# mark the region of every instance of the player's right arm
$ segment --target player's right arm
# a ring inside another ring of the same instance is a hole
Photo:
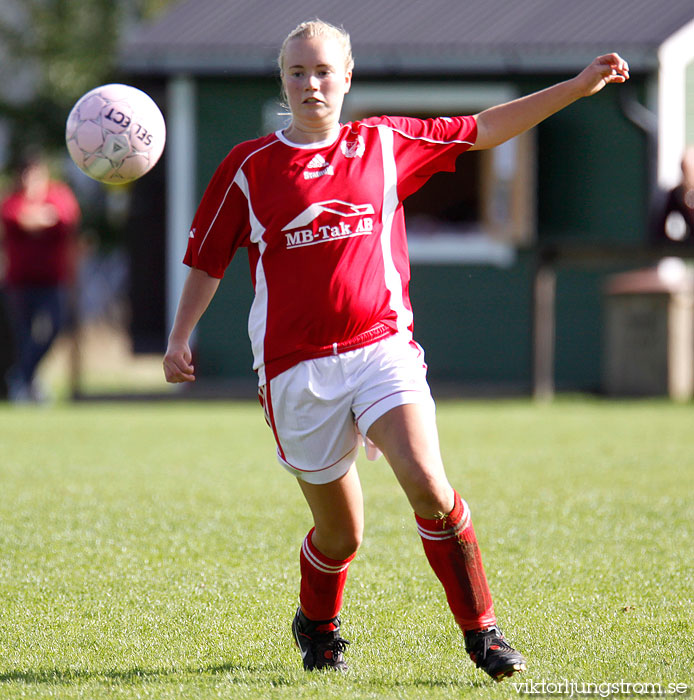
[[[214,296],[221,280],[202,270],[191,267],[182,292],[172,330],[170,334],[166,353],[163,362],[164,373],[167,382],[174,383],[191,382],[195,380],[194,368],[192,364],[192,353],[189,342],[190,337],[195,327]]]

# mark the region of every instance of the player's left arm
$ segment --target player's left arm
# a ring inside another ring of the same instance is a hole
[[[478,136],[475,144],[471,150],[480,150],[494,147],[532,128],[545,119],[581,98],[593,95],[610,83],[624,83],[629,77],[629,68],[627,62],[614,52],[598,57],[582,71],[573,78],[532,94],[507,103],[490,108],[476,115]]]

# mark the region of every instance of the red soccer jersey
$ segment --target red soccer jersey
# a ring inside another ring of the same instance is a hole
[[[63,284],[71,281],[74,275],[75,233],[80,220],[80,210],[76,199],[71,190],[64,183],[52,182],[42,203],[52,205],[57,215],[57,222],[48,228],[33,233],[25,231],[19,223],[21,211],[26,201],[25,195],[20,191],[12,193],[1,205],[0,214],[5,233],[5,242],[7,262],[6,281],[9,286],[26,285],[50,285]]]
[[[292,144],[279,132],[235,146],[221,164],[209,184],[194,219],[184,262],[220,279],[238,247],[247,246],[255,295],[249,318],[249,331],[256,369],[261,384],[300,361],[363,346],[395,331],[412,334],[412,312],[408,292],[410,273],[402,202],[438,171],[454,171],[456,158],[474,144],[477,126],[473,117],[444,117],[426,120],[400,117],[379,117],[342,125],[335,141],[312,144]]]

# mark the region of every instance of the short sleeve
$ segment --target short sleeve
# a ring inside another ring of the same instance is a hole
[[[247,246],[250,241],[250,228],[247,199],[239,187],[234,181],[238,168],[238,160],[231,151],[216,171],[206,189],[200,202],[189,233],[188,245],[183,261],[186,265],[203,270],[213,277],[222,278],[226,269],[239,247]]]
[[[386,117],[383,122],[393,129],[393,145],[398,177],[398,195],[401,200],[414,193],[425,184],[430,177],[439,172],[451,172],[455,170],[457,158],[474,145],[477,137],[477,127],[475,118],[471,116],[459,116],[422,119],[406,117]]]

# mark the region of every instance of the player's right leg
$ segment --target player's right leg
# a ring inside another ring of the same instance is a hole
[[[14,401],[28,401],[31,397],[30,387],[32,375],[32,369],[26,358],[30,357],[33,345],[32,334],[32,322],[33,312],[30,292],[23,289],[8,287],[5,294],[6,309],[11,328],[15,359],[6,376],[9,398]]]
[[[363,499],[361,485],[356,467],[353,463],[346,474],[332,482],[325,484],[315,484],[302,479],[297,480],[313,516],[314,524],[312,543],[322,554],[333,559],[342,560],[352,556],[360,546],[363,537],[364,519]]]
[[[300,558],[301,571],[300,604],[292,625],[292,630],[307,670],[323,668],[347,669],[342,654],[347,643],[340,635],[340,612],[348,568],[361,542],[363,530],[363,507],[361,487],[355,465],[359,439],[351,412],[351,392],[345,384],[341,358],[333,356],[302,362],[279,375],[260,389],[260,398],[277,443],[277,453],[280,463],[296,477],[312,513],[314,524],[302,543]]]
[[[353,464],[345,476],[326,484],[314,484],[300,479],[299,483],[313,516],[314,526],[303,541],[300,559],[301,569],[300,605],[293,622],[292,628],[295,640],[301,652],[304,666],[308,670],[327,668],[343,671],[347,668],[343,655],[347,641],[341,637],[339,613],[341,609],[348,568],[361,542],[363,533],[363,501],[361,487],[356,468]]]

